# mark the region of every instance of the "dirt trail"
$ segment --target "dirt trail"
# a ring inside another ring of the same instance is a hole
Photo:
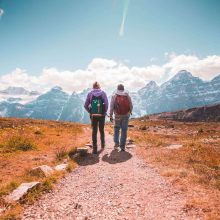
[[[90,155],[85,159],[78,162],[81,166],[61,180],[57,185],[55,190],[51,193],[44,195],[42,199],[34,204],[33,206],[27,207],[24,213],[23,219],[75,219],[109,219],[113,220],[118,219],[153,219],[157,220],[165,219],[169,220],[174,219],[201,219],[195,216],[188,216],[189,213],[184,212],[185,197],[162,177],[152,168],[146,165],[135,153],[135,147],[127,148],[127,152],[119,152],[113,150],[113,145],[112,136],[106,135],[106,141],[107,145],[105,150],[97,156]]]

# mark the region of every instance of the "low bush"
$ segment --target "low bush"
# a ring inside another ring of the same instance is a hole
[[[8,193],[12,191],[17,187],[18,187],[18,183],[13,181],[10,182],[10,183],[5,186],[1,188],[0,189],[0,197],[1,197],[8,194]]]
[[[8,153],[16,151],[27,151],[36,149],[36,145],[33,142],[33,141],[25,137],[21,136],[13,136],[3,145],[2,150],[4,153]]]
[[[62,148],[58,148],[55,153],[56,155],[56,160],[59,161],[60,161],[67,157],[68,153],[67,149],[64,147],[60,147]]]

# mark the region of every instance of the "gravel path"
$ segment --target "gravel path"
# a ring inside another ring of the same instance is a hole
[[[43,198],[32,206],[26,208],[23,216],[23,220],[30,219],[60,219],[64,220],[85,219],[95,219],[100,220],[109,219],[113,220],[118,219],[151,219],[160,220],[165,219],[169,220],[176,219],[200,219],[189,215],[189,213],[184,212],[185,197],[178,190],[174,188],[152,168],[147,166],[143,161],[136,156],[135,152],[135,148],[131,146],[127,148],[127,152],[120,152],[113,150],[113,145],[112,136],[107,135],[106,140],[107,144],[106,149],[97,156],[90,155],[83,160],[77,161],[81,166],[68,175],[59,182],[54,191],[43,196]]]

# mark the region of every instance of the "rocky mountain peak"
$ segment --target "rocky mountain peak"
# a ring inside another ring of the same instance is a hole
[[[147,88],[157,88],[158,86],[155,81],[151,81],[144,87]]]
[[[193,75],[189,72],[185,70],[182,70],[178,72],[171,80],[175,80],[175,81],[180,80],[184,80],[187,79],[185,80],[193,78]]]
[[[51,90],[52,91],[63,91],[62,87],[58,86],[54,86]]]
[[[215,82],[219,81],[220,83],[220,75],[219,75],[215,77],[214,77],[211,82]]]
[[[138,93],[141,97],[142,96],[145,95],[145,96],[149,94],[149,92],[153,92],[157,90],[159,87],[156,83],[155,81],[151,81],[147,84],[146,85],[146,86],[139,90]]]

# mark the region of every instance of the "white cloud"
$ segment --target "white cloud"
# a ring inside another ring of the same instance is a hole
[[[184,69],[190,72],[195,76],[201,77],[204,80],[210,80],[217,75],[220,74],[220,56],[215,55],[206,57],[201,59],[198,57],[194,55],[178,55],[172,54],[169,56],[169,60],[166,64],[162,65],[165,70],[170,72],[170,76],[174,75],[179,71],[183,69]]]
[[[27,71],[17,68],[12,72],[0,77],[0,87],[5,88],[9,86],[21,86],[27,89],[32,90],[45,91],[56,85],[60,86],[65,90],[70,92],[73,91],[79,91],[91,87],[94,81],[99,81],[102,87],[106,89],[116,87],[118,83],[123,83],[128,90],[136,90],[142,87],[152,79],[158,83],[162,83],[174,75],[179,71],[183,69],[190,71],[195,76],[200,77],[205,80],[210,80],[215,76],[220,74],[220,56],[215,55],[202,58],[200,58],[194,55],[182,55],[170,54],[166,56],[167,62],[162,65],[152,65],[141,67],[133,66],[129,68],[127,64],[108,59],[98,58],[93,59],[87,68],[73,71],[61,71],[55,68],[46,68],[37,76],[30,75]]]
[[[4,13],[4,10],[0,8],[0,19],[3,15]]]
[[[100,58],[94,58],[90,64],[88,66],[88,70],[94,70],[105,69],[112,68],[116,66],[117,66],[117,62],[113,60],[111,60]]]

